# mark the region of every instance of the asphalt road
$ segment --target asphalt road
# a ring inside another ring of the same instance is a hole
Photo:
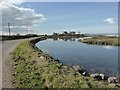
[[[1,68],[0,73],[0,78],[1,82],[0,83],[0,87],[5,88],[14,88],[16,87],[12,84],[13,78],[12,74],[13,74],[14,70],[13,66],[14,68],[14,63],[11,56],[12,56],[11,53],[12,52],[13,52],[16,46],[21,42],[26,40],[28,39],[18,39],[20,40],[15,40],[5,41],[1,41],[0,43],[0,47],[1,51],[0,54],[1,58],[0,56],[1,61],[0,64]]]

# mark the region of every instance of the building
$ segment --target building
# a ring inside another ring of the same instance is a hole
[[[74,32],[69,32],[69,35],[76,35],[76,32],[72,31]]]
[[[68,33],[69,32],[65,31],[61,34],[66,35],[68,35]]]

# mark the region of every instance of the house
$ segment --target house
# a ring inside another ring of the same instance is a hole
[[[59,35],[59,33],[53,33],[54,37],[55,36]]]
[[[66,35],[68,35],[68,33],[69,32],[65,31],[61,34]]]
[[[76,32],[72,31],[74,32],[69,32],[69,35],[76,35]]]

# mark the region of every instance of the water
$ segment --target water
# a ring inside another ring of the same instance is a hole
[[[118,34],[114,35],[104,35],[107,36],[113,36],[120,37],[120,35]]]
[[[118,63],[118,47],[110,46],[102,46],[90,45],[78,42],[78,41],[74,39],[66,40],[62,40],[60,39],[56,40],[50,39],[46,39],[48,40],[38,42],[36,45],[37,47],[43,51],[48,53],[51,56],[56,59],[59,59],[61,63],[65,64],[66,65],[78,65],[82,67],[84,69],[89,73],[102,73],[107,75],[108,76],[115,76],[117,71]]]

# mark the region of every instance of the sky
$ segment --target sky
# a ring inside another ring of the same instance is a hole
[[[7,5],[3,4],[4,6],[2,9],[3,13],[2,14],[2,21],[3,33],[7,33],[8,29],[7,24],[9,22],[11,26],[11,31],[13,34],[16,33],[20,33],[24,34],[27,33],[26,30],[33,30],[32,33],[43,34],[53,34],[51,33],[56,32],[60,33],[64,31],[74,31],[84,33],[117,33],[118,31],[118,3],[116,2],[22,2],[18,4],[14,3],[10,4]]]

